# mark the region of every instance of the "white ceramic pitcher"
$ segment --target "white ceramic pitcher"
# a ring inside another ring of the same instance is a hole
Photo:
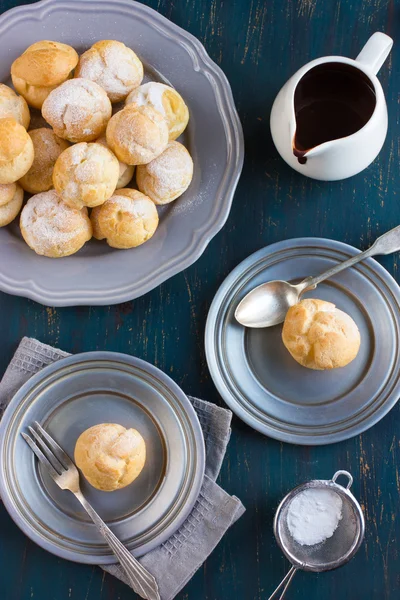
[[[285,161],[296,170],[309,177],[326,181],[339,180],[355,175],[367,167],[376,157],[380,151],[386,137],[388,122],[386,103],[382,87],[376,75],[389,53],[394,41],[385,34],[378,32],[373,34],[355,60],[339,56],[323,57],[312,61],[305,65],[292,76],[280,91],[273,104],[270,122],[272,137],[277,150]],[[321,143],[305,150],[301,159],[295,153],[296,118],[295,113],[295,92],[302,78],[314,68],[327,63],[342,63],[358,69],[369,79],[368,85],[372,88],[375,94],[375,105],[369,120],[359,129],[350,135]]]

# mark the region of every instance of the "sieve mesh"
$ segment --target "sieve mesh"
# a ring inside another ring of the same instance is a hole
[[[279,545],[286,556],[293,565],[304,570],[315,571],[319,572],[337,568],[352,558],[362,542],[364,534],[364,519],[360,505],[348,489],[335,483],[336,474],[332,480],[315,480],[298,487],[288,494],[279,507],[275,517],[274,530]],[[319,489],[329,489],[340,496],[342,500],[342,517],[333,535],[322,543],[311,546],[300,545],[292,536],[287,525],[287,516],[290,504],[297,495],[305,490],[310,488]]]

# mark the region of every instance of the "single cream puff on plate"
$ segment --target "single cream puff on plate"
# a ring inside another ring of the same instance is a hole
[[[319,370],[333,369],[345,366],[355,359],[358,353],[361,342],[360,333],[354,320],[346,313],[340,310],[332,303],[316,299],[305,299],[290,308],[285,319],[282,332],[282,339],[285,346],[296,361],[300,364],[310,369]]]
[[[76,442],[74,454],[75,463],[89,483],[94,487],[102,491],[112,491],[124,488],[132,483],[139,475],[143,469],[146,459],[146,444],[141,434],[136,430],[132,428],[127,429],[121,425],[110,423],[103,423],[91,427],[83,432]]]

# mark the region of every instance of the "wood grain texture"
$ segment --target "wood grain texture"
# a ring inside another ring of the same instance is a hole
[[[399,166],[400,7],[398,0],[149,0],[145,2],[198,37],[229,78],[247,138],[245,166],[228,222],[196,264],[140,299],[113,307],[50,309],[24,299],[0,294],[0,374],[4,370],[22,335],[29,335],[72,352],[106,349],[130,353],[150,361],[171,375],[186,392],[221,404],[205,363],[203,340],[205,321],[211,299],[228,272],[250,253],[270,243],[292,237],[308,235],[334,238],[365,249],[378,235],[400,223]],[[339,571],[319,575],[299,573],[288,597],[303,600],[350,598],[357,600],[398,600],[400,593],[400,519],[399,512],[400,406],[396,406],[375,428],[349,441],[321,448],[294,447],[265,438],[234,418],[232,438],[220,478],[220,485],[241,498],[248,510],[178,597],[179,600],[266,599],[288,567],[272,536],[272,517],[279,500],[292,486],[312,478],[329,478],[337,468],[349,469],[355,477],[354,491],[364,507],[367,520],[366,542],[351,564]],[[308,180],[287,167],[276,153],[269,132],[269,114],[275,94],[294,71],[313,58],[334,53],[355,57],[369,36],[376,30],[385,31],[396,40],[392,54],[379,75],[386,94],[389,111],[389,133],[383,150],[370,169],[344,182],[326,183]],[[19,531],[0,504],[0,600],[127,600],[133,597],[131,590],[97,568],[69,563],[40,550]],[[381,259],[381,263],[398,278],[398,255]],[[0,12],[17,5],[18,1],[0,0]]]

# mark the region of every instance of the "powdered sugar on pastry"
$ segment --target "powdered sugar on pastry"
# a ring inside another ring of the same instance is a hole
[[[115,193],[108,202],[115,205],[118,209],[120,211],[128,213],[136,219],[145,219],[152,218],[154,214],[154,208],[147,198],[142,199],[138,197],[134,201],[129,197],[118,195],[118,192]]]
[[[91,217],[93,228],[93,236],[100,240],[105,238],[111,247],[125,249],[137,247],[149,240],[157,229],[159,219],[155,205],[147,196],[136,190],[125,188],[117,191],[108,201],[92,210]]]
[[[81,77],[94,81],[104,89],[112,102],[117,102],[125,99],[129,92],[139,85],[143,78],[143,67],[141,62],[133,51],[120,42],[112,40],[104,40],[96,43],[87,51],[80,58],[76,72],[76,77]]]
[[[92,236],[91,224],[88,218],[86,209],[81,210],[73,209],[64,204],[55,190],[51,190],[31,197],[23,209],[20,222],[22,234],[28,245],[38,254],[53,257],[67,256],[79,250]]]
[[[94,82],[86,79],[73,79],[67,81],[50,93],[43,104],[42,111],[43,117],[53,128],[56,135],[74,142],[85,141],[91,141],[103,133],[112,112],[111,104],[104,90]]]
[[[146,164],[162,153],[167,146],[169,135],[167,122],[163,116],[153,108],[149,106],[139,106],[135,104],[129,104],[122,110],[113,115],[107,126],[106,134],[107,144],[116,155],[118,159],[127,164],[132,165]]]
[[[178,142],[174,141],[169,143],[167,147],[162,154],[149,163],[137,167],[137,183],[139,190],[151,198],[157,204],[166,204],[174,200],[184,193],[188,187],[192,179],[193,173],[193,161],[187,149]]]
[[[54,186],[64,202],[74,208],[80,209],[84,206],[94,207],[102,204],[111,197],[116,187],[119,175],[119,167],[118,160],[109,149],[100,144],[84,142],[71,146],[60,155],[54,167],[53,178]]]

